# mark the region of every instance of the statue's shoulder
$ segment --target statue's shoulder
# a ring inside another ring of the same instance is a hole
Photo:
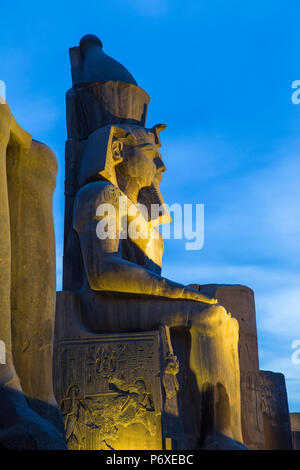
[[[11,158],[10,165],[18,165],[18,166],[24,175],[26,174],[28,178],[37,178],[40,182],[42,186],[44,181],[48,188],[50,186],[54,189],[56,183],[56,179],[58,167],[57,159],[55,154],[50,147],[36,140],[32,140],[29,148],[24,149],[22,153],[17,153],[14,159]],[[14,146],[12,146],[11,151],[14,152]]]
[[[93,203],[98,203],[96,204],[107,202],[112,203],[117,202],[122,193],[119,188],[110,182],[106,181],[98,181],[92,182],[87,184],[80,188],[76,196],[76,202]]]
[[[40,168],[51,169],[56,175],[58,167],[57,159],[55,154],[51,148],[47,145],[43,143],[33,139],[31,143],[30,152],[33,158],[37,163]]]
[[[119,202],[119,198],[122,194],[118,187],[109,182],[103,181],[95,181],[97,182],[92,182],[85,185],[78,191],[74,202],[73,217],[73,228],[78,231],[84,226],[94,220],[97,210],[101,204],[108,204],[113,205],[117,210]]]

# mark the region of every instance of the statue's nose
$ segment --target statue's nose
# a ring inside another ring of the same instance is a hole
[[[155,160],[155,162],[157,169],[160,173],[162,173],[166,171],[166,167],[164,163],[161,158],[157,157]]]

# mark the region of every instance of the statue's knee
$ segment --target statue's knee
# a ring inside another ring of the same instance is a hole
[[[229,320],[226,325],[228,336],[230,333],[232,337],[237,339],[238,342],[239,336],[239,324],[236,318],[230,317]]]
[[[220,305],[212,305],[200,311],[192,313],[190,321],[192,327],[204,329],[204,330],[211,329],[218,330],[223,327],[230,317],[226,311],[225,308]]]

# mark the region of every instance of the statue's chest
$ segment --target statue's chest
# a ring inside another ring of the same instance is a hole
[[[160,274],[161,272],[162,257],[164,248],[163,240],[161,235],[155,228],[155,233],[148,238],[138,238],[129,236],[125,239],[121,240],[122,252],[122,257],[127,260],[139,265],[155,273]]]
[[[151,227],[146,215],[141,212],[139,207],[132,204],[130,200],[126,198],[126,204],[121,212],[122,228],[121,232],[123,235],[120,240],[121,244],[122,257],[127,260],[139,265],[151,271],[159,274],[161,273],[162,257],[164,249],[164,245],[162,235],[156,227]]]

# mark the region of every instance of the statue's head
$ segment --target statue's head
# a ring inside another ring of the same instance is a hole
[[[146,205],[149,213],[151,204],[165,206],[159,188],[163,173],[166,169],[159,150],[161,146],[160,133],[167,126],[159,124],[150,129],[134,125],[123,124],[119,125],[110,125],[98,129],[90,135],[85,145],[80,166],[77,185],[81,186],[89,182],[104,178],[120,188],[126,195],[126,188],[133,184],[138,192],[138,202]],[[158,223],[168,223],[171,219],[166,209],[159,214]]]
[[[145,380],[138,379],[140,380],[136,380],[134,386],[135,389],[138,394],[145,394],[146,392],[146,385],[144,381]]]
[[[128,133],[125,137],[120,137],[115,140],[114,145],[115,158],[119,159],[119,162],[116,166],[116,174],[118,186],[123,190],[128,182],[134,182],[138,189],[142,190],[145,188],[154,187],[158,188],[162,177],[162,174],[166,169],[159,150],[160,144],[159,132],[167,126],[159,124],[150,129],[139,127],[135,127],[131,126]]]

